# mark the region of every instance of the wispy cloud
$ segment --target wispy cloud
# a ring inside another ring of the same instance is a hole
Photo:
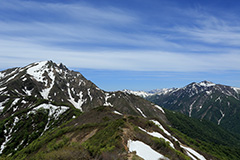
[[[160,23],[147,24],[148,20],[141,16],[136,12],[109,6],[103,7],[98,7],[84,3],[52,3],[14,0],[1,2],[0,11],[0,59],[2,68],[23,65],[36,61],[50,59],[58,62],[62,62],[73,68],[111,69],[120,70],[151,71],[207,71],[240,70],[240,50],[239,46],[240,36],[239,22],[217,17],[207,12],[201,12],[200,15],[198,10],[190,9],[168,8],[174,14],[168,26],[162,25],[161,21],[167,21],[167,18],[163,18],[156,19]],[[183,19],[180,23],[174,24],[174,19],[179,18],[176,15]]]

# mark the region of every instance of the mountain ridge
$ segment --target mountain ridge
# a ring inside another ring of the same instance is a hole
[[[199,123],[181,117],[179,118],[173,113],[170,119],[168,116],[170,111],[165,110],[158,105],[150,102],[145,99],[130,93],[118,91],[114,92],[107,92],[99,88],[93,83],[85,78],[81,73],[70,70],[62,64],[57,64],[51,61],[34,62],[26,66],[9,69],[0,72],[0,159],[8,160],[13,159],[79,159],[79,157],[86,159],[112,159],[117,157],[120,159],[149,159],[149,155],[142,152],[142,148],[158,158],[169,159],[219,159],[220,155],[226,157],[229,153],[233,154],[232,159],[239,157],[238,153],[223,142],[225,139],[219,135],[216,139],[225,147],[218,146],[219,151],[213,151],[209,149],[213,146],[211,138],[207,143],[204,139],[195,141],[177,130],[175,119],[179,119],[180,123],[186,121],[190,121],[193,126],[202,133]],[[238,138],[234,138],[231,133],[225,132],[223,133],[229,137],[230,142],[236,141],[236,148],[238,143]],[[171,93],[176,89],[166,90],[151,91],[154,92],[162,92],[160,95]],[[190,130],[188,124],[181,126],[182,131]],[[221,154],[226,148],[229,152]],[[216,131],[222,131],[217,126]]]
[[[177,88],[172,90],[171,89],[166,92],[151,94],[144,97],[146,99],[158,105],[163,107],[174,111],[178,111],[190,117],[194,117],[200,119],[200,120],[205,119],[213,122],[216,124],[221,125],[225,128],[236,133],[240,133],[239,131],[240,125],[237,120],[240,118],[240,95],[239,88],[224,85],[220,84],[215,84],[211,82],[207,81],[203,81],[198,83],[194,82],[181,88]],[[135,92],[131,92],[132,94],[137,93]]]
[[[70,120],[83,112],[85,112],[100,106],[109,106],[117,109],[122,114],[127,114],[146,117],[156,117],[160,120],[168,123],[161,107],[157,106],[142,98],[118,91],[116,92],[107,92],[102,90],[90,81],[85,78],[81,73],[69,70],[67,67],[62,64],[57,65],[57,64],[51,61],[43,61],[41,62],[36,62],[23,67],[19,67],[5,70],[0,72],[1,77],[0,80],[0,133],[0,152],[5,154],[9,153],[13,153],[17,150],[23,148],[34,140],[48,131]],[[10,146],[16,146],[15,148],[11,148]]]

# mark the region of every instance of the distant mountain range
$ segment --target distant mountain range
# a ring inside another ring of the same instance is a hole
[[[139,96],[134,95],[131,91],[125,91],[107,92],[99,88],[80,73],[70,70],[62,64],[57,64],[51,61],[44,61],[30,64],[24,67],[8,69],[0,72],[0,159],[12,160],[19,159],[118,159],[178,159],[182,160],[187,159],[231,159],[238,159],[240,156],[238,150],[240,143],[240,136],[225,131],[220,127],[205,121],[202,122],[194,120],[185,116],[176,114],[161,107]],[[178,92],[182,89],[164,89],[148,92],[144,98],[171,95],[182,97]],[[228,96],[237,99],[239,94],[235,94],[237,88],[230,92],[224,87]],[[224,115],[219,124],[222,125],[228,113],[222,108],[220,108]],[[207,82],[202,82],[200,86],[209,87],[216,86]],[[195,115],[195,104],[193,106],[190,113],[191,116]],[[190,97],[196,97],[189,93]],[[216,151],[211,149],[216,147]],[[206,108],[203,104],[202,109]],[[214,99],[217,96],[212,95]]]
[[[211,82],[207,81],[203,81],[198,83],[192,83],[182,88],[177,88],[158,90],[155,93],[139,91],[125,91],[125,92],[134,94],[143,97],[148,100],[154,103],[167,109],[180,112],[191,117],[197,118],[201,120],[203,119],[208,120],[215,123],[215,124],[220,125],[229,130],[240,134],[240,89],[238,88],[228,86],[219,84],[215,84]]]

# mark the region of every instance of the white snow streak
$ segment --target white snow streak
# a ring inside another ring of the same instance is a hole
[[[111,96],[109,96],[109,93],[105,93],[105,104],[104,102],[103,106],[109,106],[113,107],[113,105],[109,102],[108,101],[109,98],[111,98]]]
[[[232,87],[232,90],[233,88],[238,95],[240,92],[240,88]]]
[[[42,104],[37,107],[33,109],[34,110],[28,113],[30,113],[34,112],[40,109],[41,108],[49,110],[48,117],[48,121],[46,125],[45,126],[44,130],[41,135],[42,136],[45,131],[50,127],[49,124],[51,120],[51,116],[52,117],[56,120],[58,119],[60,115],[64,113],[69,107],[63,106],[55,106],[51,104]]]
[[[162,111],[162,113],[166,114],[164,113],[166,112],[162,109],[163,108],[157,105],[154,105],[155,107]]]
[[[0,102],[0,112],[2,112],[5,107],[5,104],[9,99],[4,100],[6,101]]]
[[[198,159],[202,160],[206,160],[204,156],[201,155],[197,152],[191,148],[181,145],[181,147],[187,151],[191,154],[198,158]]]
[[[2,87],[4,88],[0,88],[0,92],[6,89],[8,87]]]
[[[33,111],[35,111],[41,108],[48,109],[49,111],[49,112],[48,116],[51,117],[52,117],[52,116],[56,119],[70,107],[62,106],[57,106],[50,104],[42,104],[33,109]]]
[[[90,92],[90,88],[86,91],[88,91],[88,95],[90,99],[91,102],[93,98],[92,97]]]
[[[5,140],[2,144],[0,148],[0,155],[4,149],[6,146],[6,145],[11,138],[11,135],[16,124],[19,120],[19,118],[18,117],[14,117],[14,121],[12,126],[8,134],[7,133],[7,132],[6,128],[4,131],[5,132],[3,133],[8,135],[5,135]]]
[[[206,82],[208,81],[204,82],[201,82],[197,84],[204,87],[209,87],[217,85],[211,82]]]
[[[131,152],[136,151],[136,155],[140,156],[141,157],[145,160],[156,160],[163,159],[168,160],[168,158],[159,153],[154,150],[148,145],[140,141],[136,141],[128,140],[128,144],[129,152]]]
[[[191,117],[193,106],[195,104],[196,100],[190,105],[189,113],[189,117]]]
[[[34,79],[40,82],[44,82],[43,77],[44,79],[43,75],[46,70],[46,65],[48,61],[41,61],[43,62],[35,63],[36,65],[31,67],[27,70],[27,74],[31,75],[31,77],[32,75]]]
[[[197,160],[195,157],[199,158],[197,159],[203,160],[207,160],[204,158],[205,157],[201,155],[191,148],[186,146],[182,145],[180,141],[169,133],[169,132],[165,130],[159,122],[155,120],[150,120],[153,122],[158,126],[160,127],[158,128],[161,128],[164,132],[165,133],[169,136],[171,136],[175,141],[179,142],[181,147],[187,152],[188,156],[192,158],[193,160]],[[193,155],[195,156],[194,158]]]
[[[5,83],[6,83],[15,78],[18,74],[16,72],[16,74],[9,78]]]
[[[2,79],[3,78],[5,74],[1,72],[0,73],[0,79]]]
[[[170,146],[174,149],[175,149],[173,144],[170,140],[166,138],[161,134],[157,132],[149,132],[140,127],[139,128],[139,129],[152,136],[157,138],[161,138],[168,142],[169,142]]]
[[[215,101],[215,102],[219,100],[221,103],[221,97],[218,97]]]
[[[149,120],[151,121],[161,129],[162,129],[165,134],[169,136],[173,136],[165,129],[164,128],[158,121],[154,120]]]
[[[53,73],[53,68],[48,68],[47,63],[49,62],[47,61],[41,61],[43,62],[35,63],[35,66],[32,66],[27,69],[27,74],[31,75],[33,78],[39,82],[40,82],[44,83],[46,87],[47,87],[49,83],[50,86],[48,88],[43,89],[40,93],[44,99],[48,99],[48,96],[54,84],[55,78],[54,71]],[[48,75],[51,80],[47,79],[45,78],[47,77],[43,76],[45,72],[49,74]],[[51,83],[49,82],[50,80],[51,82]]]
[[[112,112],[119,115],[123,115],[123,114],[117,111]]]
[[[49,96],[50,91],[52,88],[54,84],[55,80],[54,72],[52,71],[50,72],[49,72],[48,76],[50,77],[51,81],[50,87],[42,90],[42,92],[40,92],[40,93],[44,99],[48,99],[48,94]]]
[[[25,85],[24,92],[29,96],[33,95],[32,94],[33,89],[31,90],[27,90],[27,87]]]
[[[218,125],[220,125],[221,121],[224,117],[226,115],[221,111],[223,110],[220,110],[221,116],[221,117],[218,121]]]
[[[211,89],[210,91],[206,91],[207,95],[211,95],[212,93]]]
[[[83,100],[83,97],[82,90],[79,94],[79,100],[76,102],[72,96],[69,88],[68,87],[68,92],[70,100],[69,98],[68,101],[74,105],[74,107],[78,109],[82,112],[83,111],[81,106],[83,105],[83,104],[86,100],[87,99]]]
[[[141,114],[145,119],[146,117],[146,116],[142,111],[140,108],[136,108]]]

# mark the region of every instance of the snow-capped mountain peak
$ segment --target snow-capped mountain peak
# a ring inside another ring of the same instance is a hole
[[[131,94],[145,98],[148,96],[154,95],[152,94],[154,93],[149,93],[145,91],[134,91],[126,89],[124,89],[123,92],[130,94]]]
[[[137,96],[143,97],[144,98],[155,95],[163,95],[176,90],[179,88],[164,88],[162,89],[156,89],[148,91],[137,91],[129,90],[127,89],[123,90],[123,92],[136,95]]]
[[[209,81],[204,80],[206,81],[204,81],[197,83],[196,84],[200,86],[207,87],[215,86],[216,84],[213,83]]]

